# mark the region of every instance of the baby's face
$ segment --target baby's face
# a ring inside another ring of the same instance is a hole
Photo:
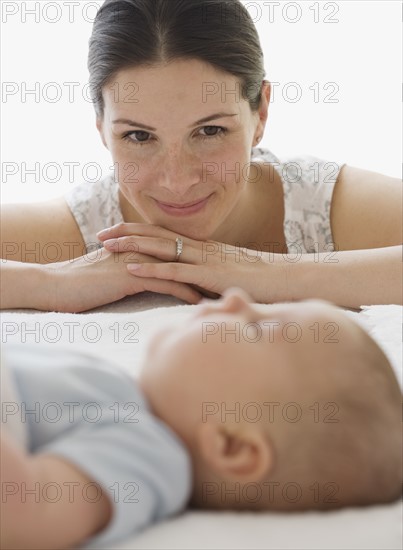
[[[362,329],[338,308],[323,300],[306,300],[301,302],[270,305],[252,304],[248,295],[240,289],[234,288],[227,291],[220,300],[209,302],[200,307],[182,323],[170,324],[156,333],[150,341],[139,382],[150,403],[153,412],[169,425],[191,447],[193,442],[194,427],[203,420],[208,412],[216,411],[224,404],[229,410],[236,403],[280,401],[286,388],[288,401],[312,398],[314,403],[316,385],[330,383],[320,368],[312,368],[336,359],[355,339],[358,344]]]
[[[270,305],[253,304],[241,289],[229,289],[221,299],[195,308],[195,312],[182,322],[168,325],[151,339],[139,381],[153,412],[181,438],[189,453],[193,468],[193,488],[191,503],[196,507],[243,509],[253,507],[249,498],[226,498],[218,488],[224,487],[225,491],[259,482],[263,492],[266,483],[275,482],[280,487],[291,481],[300,485],[303,496],[297,503],[283,499],[281,490],[274,499],[257,499],[256,509],[296,510],[317,509],[391,501],[401,492],[401,392],[386,357],[369,335],[342,310],[325,301],[316,300]],[[312,480],[324,488],[329,481],[337,488],[338,496],[331,504],[312,499]],[[206,497],[206,487],[216,489]]]

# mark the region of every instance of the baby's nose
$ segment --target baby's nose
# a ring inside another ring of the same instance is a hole
[[[242,289],[238,287],[232,287],[223,292],[223,306],[225,310],[234,311],[238,311],[249,308],[251,300],[250,296]]]

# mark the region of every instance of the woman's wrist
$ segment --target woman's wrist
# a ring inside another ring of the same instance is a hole
[[[310,298],[314,296],[316,292],[316,284],[314,281],[319,279],[317,271],[319,267],[308,253],[296,258],[283,254],[278,254],[268,253],[264,255],[264,261],[266,272],[263,278],[264,282],[265,294],[263,302],[267,303],[280,302],[290,302],[302,300]]]
[[[290,302],[295,300],[294,296],[295,292],[294,283],[295,275],[295,265],[291,262],[282,254],[268,252],[263,254],[261,266],[264,269],[258,277],[260,282],[257,302],[264,303]],[[250,292],[251,296],[257,295],[251,288]],[[257,262],[256,266],[260,265]]]
[[[0,281],[1,309],[35,309],[45,311],[50,311],[54,310],[54,273],[49,264],[37,264],[6,260],[1,260],[1,274]]]
[[[298,301],[311,298],[315,294],[314,269],[318,266],[309,261],[308,254],[304,254],[298,258],[294,263],[287,260],[288,287],[289,293],[289,301]]]

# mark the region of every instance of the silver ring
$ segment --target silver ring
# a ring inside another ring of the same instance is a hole
[[[175,262],[178,262],[183,250],[183,242],[182,238],[178,237],[176,239],[176,253]]]

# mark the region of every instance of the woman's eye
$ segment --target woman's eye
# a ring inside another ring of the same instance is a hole
[[[152,140],[148,139],[150,135],[148,132],[138,130],[136,131],[132,131],[124,135],[122,138],[132,144],[139,145],[145,145],[149,144]],[[205,135],[199,133],[195,136],[203,140],[218,138],[223,136],[227,133],[227,129],[219,126],[205,126],[199,130],[205,132]]]
[[[227,129],[219,126],[206,126],[201,129],[208,135],[201,135],[202,138],[212,137],[211,138],[224,136],[227,131]],[[212,131],[214,133],[209,133]]]
[[[128,141],[133,143],[140,144],[146,143],[148,142],[147,138],[150,134],[148,132],[142,131],[132,131],[124,136],[124,139]]]

